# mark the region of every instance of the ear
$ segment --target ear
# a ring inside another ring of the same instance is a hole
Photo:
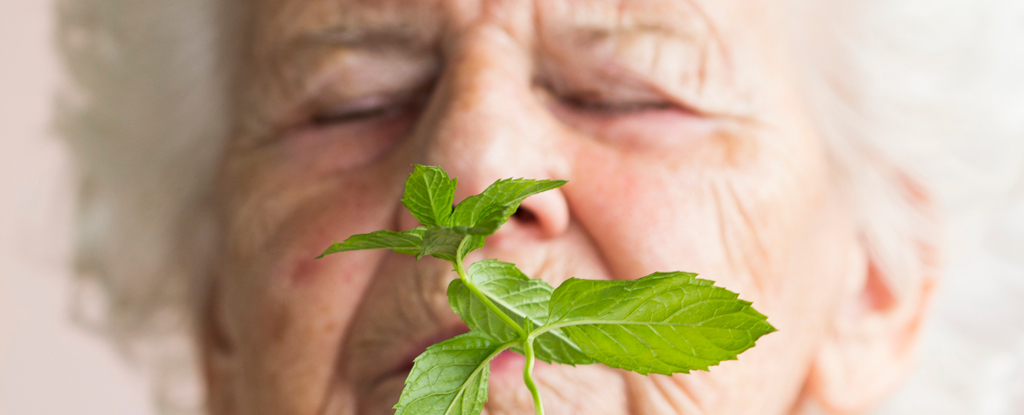
[[[807,391],[810,399],[828,414],[853,414],[865,411],[901,383],[914,363],[916,344],[921,334],[922,324],[936,285],[936,240],[930,232],[918,233],[906,226],[907,235],[898,235],[899,243],[907,245],[898,261],[907,261],[908,266],[893,266],[891,257],[881,261],[880,249],[871,237],[864,237],[854,256],[853,265],[846,276],[847,287],[833,319],[829,333],[818,350],[812,366]],[[908,180],[902,180],[905,200],[910,202],[917,218],[925,218],[915,225],[937,230],[938,226],[932,214],[933,203],[923,190]]]

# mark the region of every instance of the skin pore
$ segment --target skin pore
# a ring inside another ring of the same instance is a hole
[[[539,364],[534,372],[549,414],[790,414],[813,402],[830,407],[817,366],[824,344],[834,343],[837,317],[863,294],[870,268],[853,217],[836,188],[826,149],[803,106],[780,29],[784,15],[774,1],[640,0],[451,0],[270,0],[254,2],[239,102],[238,127],[221,167],[219,210],[223,239],[203,339],[210,405],[214,414],[389,414],[413,359],[428,345],[467,330],[449,308],[444,290],[455,275],[446,262],[379,251],[360,251],[313,260],[330,242],[377,229],[405,230],[418,225],[399,203],[403,185],[414,163],[440,165],[460,181],[456,202],[500,178],[565,179],[568,186],[526,199],[517,215],[468,260],[496,257],[556,286],[567,278],[632,279],[657,271],[694,271],[751,301],[779,329],[737,360],[692,375],[643,376],[596,365],[577,368]],[[507,352],[493,362],[488,414],[532,414],[532,401],[521,380],[523,358]],[[871,403],[874,395],[849,407]]]

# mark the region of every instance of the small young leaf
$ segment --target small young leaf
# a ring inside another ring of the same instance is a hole
[[[484,211],[482,215],[474,226],[457,225],[452,228],[457,231],[463,233],[482,236],[490,235],[497,231],[515,212],[518,208],[518,204],[513,204],[509,205],[494,205],[489,209]]]
[[[735,293],[713,286],[713,282],[695,278],[695,274],[674,272],[655,274],[633,281],[603,281],[570,279],[557,288],[552,295],[547,326],[561,328],[589,356],[606,365],[642,373],[686,373],[695,369],[704,370],[723,361],[736,359],[738,354],[753,346],[757,338],[776,330],[748,302],[738,299]]]
[[[486,235],[494,232],[513,214],[524,199],[535,194],[554,189],[564,185],[566,181],[556,180],[504,179],[493,183],[479,195],[470,196],[461,202],[454,210],[451,223],[455,225],[476,228],[476,232],[482,232]]]
[[[419,255],[426,227],[419,227],[407,231],[397,232],[385,230],[377,231],[367,234],[359,234],[351,236],[341,243],[334,243],[317,258],[321,258],[326,255],[340,252],[371,249],[391,249],[399,253],[411,255]]]
[[[439,167],[415,165],[414,171],[407,180],[402,202],[418,221],[424,225],[431,226],[449,226],[457,179],[450,179],[446,172]]]
[[[394,407],[397,415],[441,414],[454,415],[479,415],[487,399],[489,368],[489,361],[506,347],[483,334],[471,332],[447,340],[429,347],[425,352],[416,358],[398,402]]]
[[[553,288],[542,280],[529,278],[512,264],[491,259],[474,263],[468,270],[469,280],[502,311],[521,327],[537,327],[547,320],[548,304]],[[472,330],[489,334],[500,342],[515,341],[518,337],[517,332],[507,325],[486,307],[469,289],[461,280],[456,279],[449,285],[448,294],[450,306]],[[558,329],[539,335],[535,342],[536,357],[542,361],[574,365],[594,363],[593,359],[584,354],[574,342]]]

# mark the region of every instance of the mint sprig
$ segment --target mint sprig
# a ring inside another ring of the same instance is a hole
[[[369,249],[386,249],[420,258],[428,255],[451,262],[458,276],[449,286],[447,293],[452,310],[470,327],[470,332],[433,345],[416,358],[396,407],[396,415],[480,414],[487,397],[490,360],[508,349],[525,355],[524,380],[534,399],[536,414],[543,415],[543,405],[532,375],[535,360],[572,365],[599,363],[644,374],[668,374],[704,370],[725,360],[733,360],[765,334],[775,331],[765,317],[733,293],[687,272],[659,272],[632,281],[569,279],[555,289],[540,279],[531,279],[512,264],[489,259],[464,267],[465,255],[483,246],[485,237],[497,231],[510,218],[527,197],[563,186],[566,181],[518,179],[499,179],[480,194],[469,197],[452,208],[457,181],[439,167],[416,165],[406,184],[402,202],[423,226],[400,232],[385,230],[352,236],[327,248],[319,257],[340,252]]]

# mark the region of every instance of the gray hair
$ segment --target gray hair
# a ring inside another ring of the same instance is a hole
[[[183,0],[60,0],[57,41],[66,63],[70,81],[58,99],[57,125],[73,151],[80,176],[76,263],[80,285],[76,312],[81,323],[110,338],[123,353],[152,374],[160,408],[165,413],[200,413],[203,401],[194,338],[208,284],[214,229],[210,201],[216,165],[230,128],[234,33],[239,26],[235,1]],[[1024,7],[1009,0],[876,0],[859,2],[790,0],[799,23],[790,36],[802,59],[807,96],[851,199],[861,211],[862,232],[877,262],[896,278],[888,282],[896,291],[913,284],[926,266],[913,248],[936,243],[936,235],[924,213],[914,207],[906,183],[920,183],[933,190],[950,220],[950,241],[969,242],[946,246],[956,252],[984,241],[996,209],[1004,203],[1024,167],[1024,83],[1018,79],[1024,71]],[[989,413],[963,402],[961,411],[928,413]],[[1024,258],[1024,243],[1009,236],[1017,244],[1017,262]],[[919,405],[894,403],[894,413]]]

